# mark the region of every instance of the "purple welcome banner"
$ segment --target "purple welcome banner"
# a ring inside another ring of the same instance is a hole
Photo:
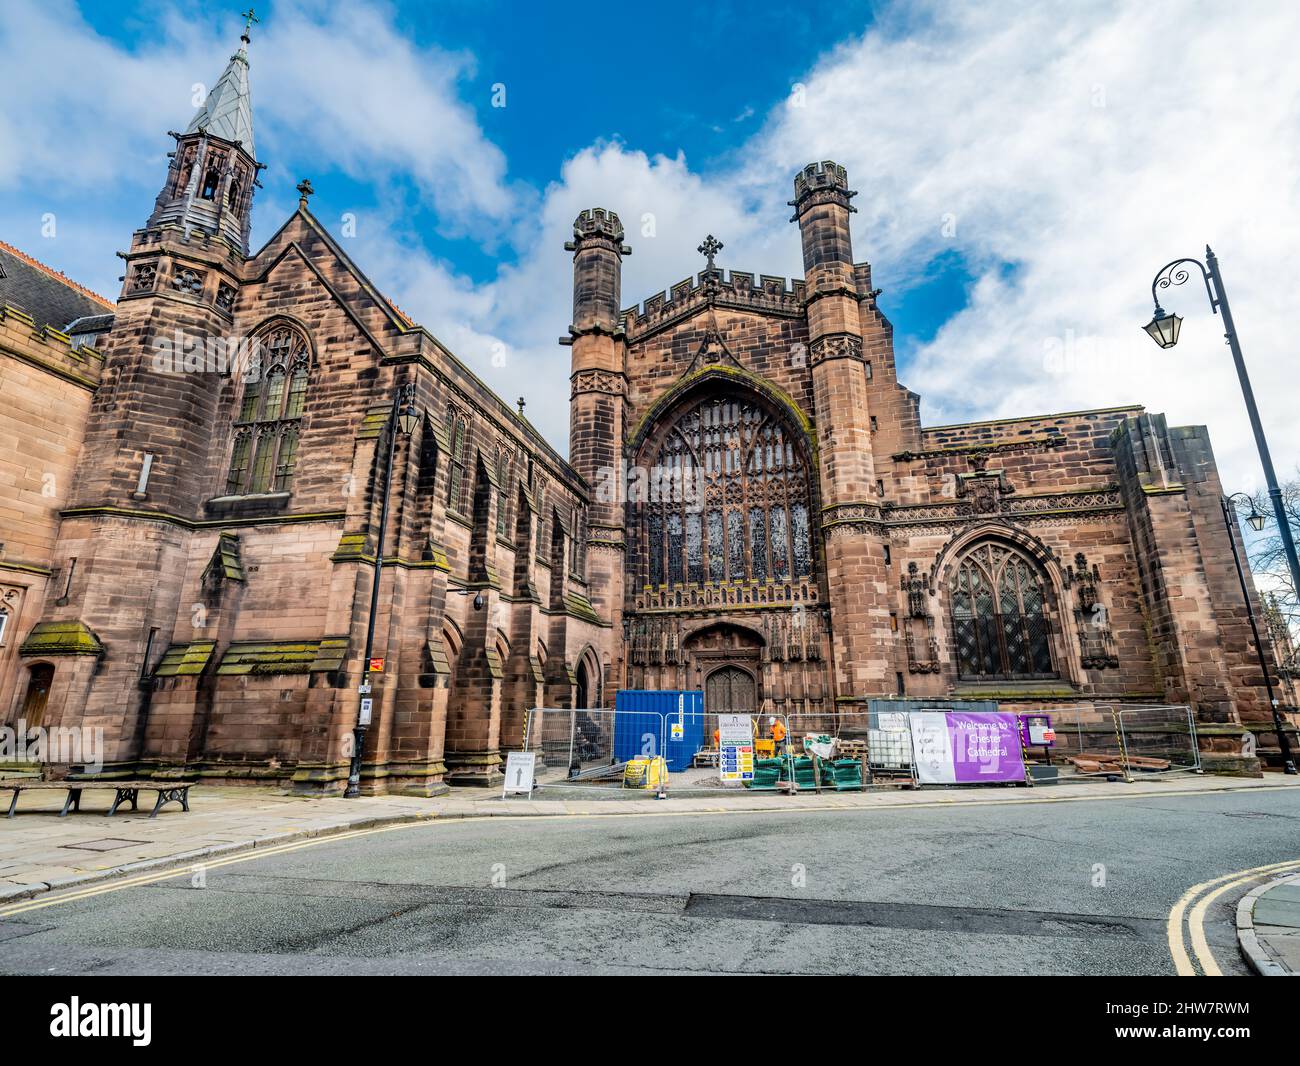
[[[983,783],[1024,781],[1026,774],[1017,716],[1011,713],[948,711],[916,712],[910,717],[918,780],[924,783]]]

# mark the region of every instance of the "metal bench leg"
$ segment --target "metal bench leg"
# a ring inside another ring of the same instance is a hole
[[[17,788],[11,790],[12,794],[11,803],[10,803],[7,817],[11,818],[15,817],[18,798],[21,790]]]
[[[138,810],[138,790],[133,788],[118,788],[116,792],[115,798],[111,807],[108,813],[110,817],[114,814],[121,803],[129,801],[132,806],[132,810]]]
[[[182,806],[184,811],[188,812],[188,786],[178,788],[158,789],[155,805],[149,817],[154,818],[163,805],[168,802],[179,802]]]
[[[69,787],[67,791],[65,802],[61,811],[58,817],[66,817],[70,810],[74,809],[79,811],[79,801],[81,789]]]

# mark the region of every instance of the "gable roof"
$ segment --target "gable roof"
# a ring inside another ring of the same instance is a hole
[[[0,304],[9,304],[31,315],[38,327],[50,326],[59,330],[79,318],[111,314],[115,308],[113,303],[5,242],[0,241]]]

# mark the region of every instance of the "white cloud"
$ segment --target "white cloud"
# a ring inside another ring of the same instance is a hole
[[[505,155],[485,136],[459,93],[460,82],[473,72],[469,56],[419,47],[400,35],[387,8],[364,4],[341,6],[282,0],[269,24],[253,28],[250,77],[259,154],[274,167],[284,167],[288,153],[378,184],[397,179],[412,182],[453,234],[487,222],[489,234],[520,206],[506,179]],[[6,105],[0,113],[0,190],[49,193],[130,182],[154,192],[163,179],[168,129],[183,129],[238,45],[238,23],[231,18],[200,20],[169,11],[135,50],[97,34],[69,0],[34,3],[8,3],[0,27],[0,54],[5,55]]]
[[[500,224],[518,205],[506,183],[506,157],[482,132],[472,111],[459,97],[460,82],[474,72],[470,56],[417,46],[399,34],[387,9],[361,4],[281,4],[255,44],[258,56],[254,94],[257,123],[295,142],[295,155],[321,157],[361,181],[381,181],[395,174],[411,178],[438,213],[444,232],[459,234],[486,220]]]
[[[1292,50],[1300,13],[1271,3],[1229,9],[1209,3],[967,6],[935,3],[903,25],[901,14],[830,56],[807,78],[807,108],[778,108],[746,157],[745,176],[755,184],[823,155],[846,164],[856,188],[855,253],[873,261],[887,313],[889,286],[914,277],[933,255],[953,247],[973,264],[978,276],[967,307],[954,315],[904,372],[908,385],[923,393],[926,422],[1063,410],[1135,401],[1166,412],[1174,423],[1209,423],[1228,485],[1250,489],[1260,476],[1228,352],[1199,282],[1174,291],[1163,302],[1188,317],[1180,346],[1163,354],[1137,328],[1150,317],[1149,283],[1159,266],[1179,255],[1202,256],[1208,240],[1222,258],[1233,307],[1279,466],[1291,470],[1300,454],[1300,424],[1292,415],[1297,395],[1289,355],[1287,267],[1300,240],[1295,124],[1300,106],[1300,74]],[[955,217],[956,237],[942,236],[944,217]],[[1004,262],[1016,265],[1008,279],[999,277]]]

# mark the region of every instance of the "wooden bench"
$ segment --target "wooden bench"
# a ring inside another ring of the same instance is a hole
[[[188,813],[188,793],[192,782],[71,780],[51,781],[17,778],[0,781],[0,793],[7,790],[13,793],[8,811],[8,818],[15,818],[18,799],[22,791],[38,791],[66,790],[67,795],[58,817],[65,817],[71,811],[80,812],[81,793],[88,790],[115,791],[115,796],[107,814],[112,817],[122,803],[129,802],[133,811],[138,811],[138,798],[140,791],[155,791],[156,800],[149,818],[155,817],[162,806],[169,802],[179,802],[184,811]]]

